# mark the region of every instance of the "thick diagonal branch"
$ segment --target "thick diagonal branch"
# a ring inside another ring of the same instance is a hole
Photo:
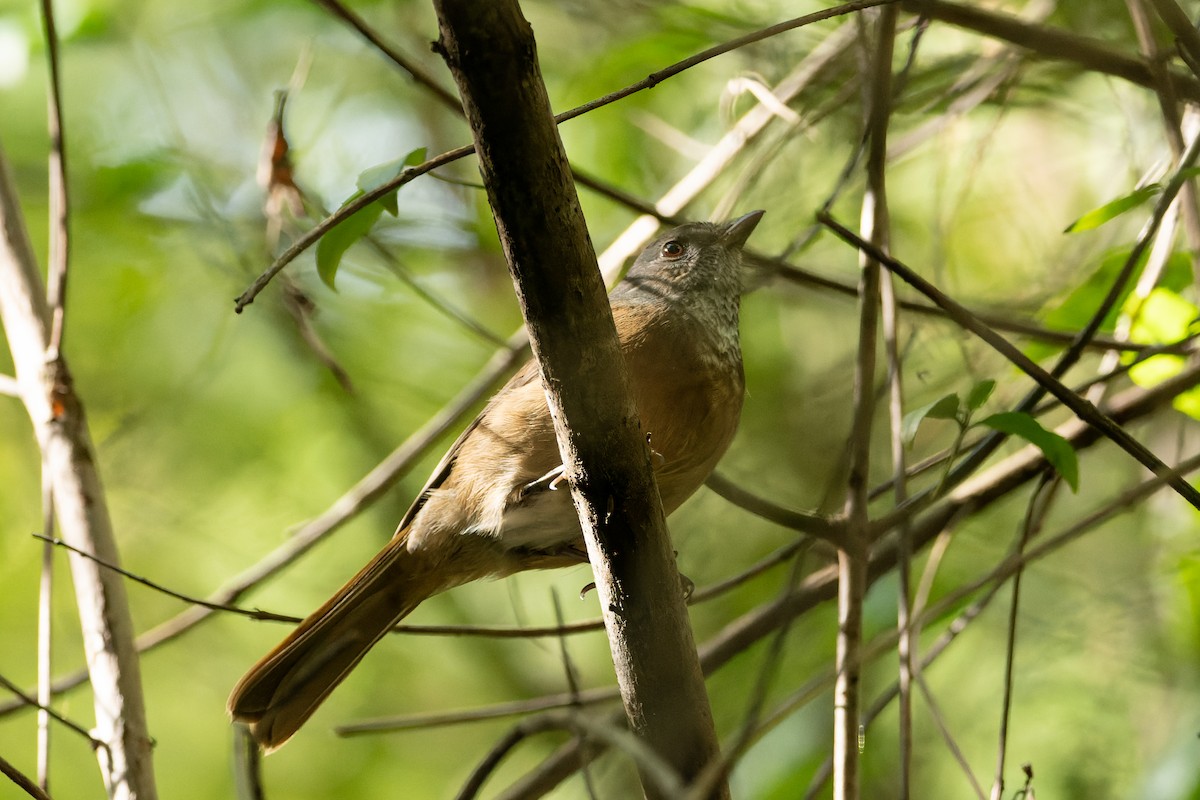
[[[460,0],[435,2],[439,19],[439,47],[460,89],[487,190],[547,392],[564,463],[593,566],[616,671],[631,728],[689,782],[718,753],[713,723],[647,448],[641,434],[603,284],[537,62],[535,39],[515,0],[482,4]],[[653,781],[643,780],[648,797],[659,796]]]

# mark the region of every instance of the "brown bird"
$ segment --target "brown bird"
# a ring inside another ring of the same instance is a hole
[[[486,576],[502,577],[522,570],[573,565],[588,561],[569,491],[555,490],[563,467],[537,365],[530,361],[500,390],[448,451],[387,545],[356,575],[247,673],[231,692],[227,708],[234,719],[249,723],[254,737],[268,752],[287,741],[383,635],[429,596]],[[745,388],[739,337],[742,247],[765,212],[756,211],[723,224],[693,223],[671,230],[646,247],[609,298],[641,425],[655,454],[655,474],[665,513],[670,514],[700,487],[728,447],[738,423]]]

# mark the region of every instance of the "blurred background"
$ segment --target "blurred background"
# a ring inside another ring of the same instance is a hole
[[[466,158],[400,189],[397,209],[347,252],[331,290],[306,252],[240,316],[232,304],[285,244],[352,195],[361,171],[425,147],[430,156],[471,141],[462,119],[316,3],[67,0],[55,4],[61,40],[74,239],[65,349],[90,418],[125,567],[185,594],[204,598],[287,542],[467,386],[521,321],[474,161]],[[895,253],[960,302],[1005,319],[1070,331],[1084,323],[1150,211],[1146,205],[1090,231],[1063,233],[1072,220],[1163,176],[1172,156],[1154,91],[937,21],[919,30],[902,14],[888,181]],[[1020,605],[1006,797],[1023,784],[1019,764],[1031,762],[1042,797],[1200,798],[1200,547],[1194,510],[1163,492],[1029,568]],[[731,156],[679,216],[713,220],[764,207],[768,211],[750,245],[851,288],[858,278],[857,254],[813,226],[822,205],[853,227],[862,201],[862,168],[850,166],[862,137],[863,52],[853,23],[838,18],[737,50],[559,128],[575,167],[648,204],[695,171],[759,101],[803,64],[826,63]],[[341,739],[333,726],[382,716],[449,712],[567,692],[563,647],[584,688],[614,682],[606,640],[595,632],[558,638],[396,635],[381,643],[294,740],[263,763],[267,796],[294,798],[377,796],[451,798],[514,717]],[[783,506],[827,513],[841,509],[858,318],[854,296],[764,274],[742,304],[748,393],[740,433],[719,469],[723,476]],[[717,43],[823,6],[813,2],[529,2],[524,3],[556,112],[606,94]],[[162,797],[217,798],[235,794],[226,694],[243,671],[285,634],[286,626],[219,613],[143,656],[147,702]],[[828,685],[782,712],[790,697],[833,665],[835,609],[826,603],[792,623],[764,703],[774,718],[732,775],[737,798],[800,798],[830,752],[832,701]],[[38,452],[20,401],[0,396],[0,674],[25,688],[35,685],[40,513]],[[42,263],[47,239],[45,46],[34,2],[0,0],[0,135]],[[943,723],[984,787],[991,784],[1003,692],[1007,591],[925,673]],[[240,604],[301,617],[316,607],[383,544],[460,425],[454,426],[392,489],[285,571],[261,582]],[[466,586],[427,602],[408,621],[420,625],[545,626],[586,619],[598,617],[595,593],[578,598],[591,573],[585,567]],[[995,379],[987,412],[1009,409],[1032,385],[991,350],[943,319],[906,315],[901,332],[908,409]],[[681,570],[703,590],[796,542],[798,533],[770,524],[703,489],[670,519]],[[1012,548],[1030,497],[1028,486],[956,526],[930,588],[935,599],[985,574]],[[1126,2],[1002,2],[988,5],[1038,25],[1093,37],[1132,57],[1140,53]],[[309,216],[284,217],[275,243],[257,174],[278,90],[289,87],[285,131]],[[438,33],[429,2],[350,2],[365,22],[446,88],[454,84],[429,45]],[[1081,490],[1059,494],[1045,527],[1061,530],[1147,475],[1111,445],[1080,453]],[[925,700],[915,702],[914,792],[925,799],[973,796]],[[708,682],[722,738],[740,731],[768,655],[767,639],[738,654]],[[791,570],[782,564],[691,610],[699,643],[785,590]],[[90,748],[77,734],[55,729],[51,792],[57,799],[99,797],[103,790]],[[864,797],[895,797],[898,723],[891,707],[863,734]],[[65,555],[58,554],[54,674],[67,675],[84,665]],[[1165,408],[1131,430],[1170,463],[1195,444],[1194,420]],[[639,214],[626,204],[580,188],[594,244],[603,251]],[[32,772],[35,714],[10,708],[0,718],[0,755]],[[549,734],[522,743],[487,785],[486,797],[517,780],[567,739]],[[139,632],[172,620],[186,604],[134,583],[128,589]],[[635,797],[636,780],[625,759],[608,754],[590,768],[598,797]],[[895,628],[897,579],[889,573],[868,595],[867,637]],[[954,424],[928,420],[910,452],[915,461],[953,443]],[[885,653],[864,674],[867,704],[896,679],[895,652]],[[1194,303],[1191,242],[1179,239],[1173,289]],[[88,726],[92,699],[84,686],[60,695],[54,707]],[[874,479],[890,475],[885,409],[880,408]],[[1014,336],[1034,356],[1051,357],[1062,344]],[[829,548],[814,546],[801,564],[806,573],[831,563]],[[1088,355],[1067,382],[1094,376],[1100,355]],[[587,797],[578,775],[551,796]],[[942,633],[947,616],[927,625],[924,643]]]

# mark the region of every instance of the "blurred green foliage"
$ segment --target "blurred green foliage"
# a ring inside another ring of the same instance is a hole
[[[67,353],[90,418],[126,567],[182,592],[204,597],[285,541],[291,528],[317,515],[454,396],[492,355],[494,345],[422,299],[409,279],[503,338],[521,322],[474,163],[465,160],[405,187],[371,233],[395,262],[361,241],[345,250],[334,293],[320,281],[311,251],[285,273],[311,306],[310,324],[354,385],[346,392],[301,333],[278,281],[239,316],[231,304],[271,259],[256,170],[276,91],[307,63],[305,79],[291,90],[286,121],[296,177],[315,216],[345,201],[363,170],[425,147],[431,155],[470,141],[464,122],[310,2],[59,2],[73,213]],[[936,23],[925,34],[892,124],[893,143],[915,137],[888,173],[895,250],[959,301],[1068,330],[1082,324],[1112,275],[1110,252],[1127,250],[1143,218],[1136,208],[1084,233],[1062,235],[1070,220],[1134,190],[1140,176],[1167,155],[1156,99],[1147,91],[1060,65],[1029,62],[1007,87],[964,116],[954,114],[947,88],[993,43]],[[1020,619],[1008,787],[1020,786],[1019,763],[1032,761],[1041,797],[1200,797],[1200,567],[1195,513],[1163,495],[1029,569]],[[450,797],[512,720],[348,739],[331,737],[331,726],[368,717],[473,707],[567,690],[557,642],[407,635],[383,641],[294,741],[264,763],[269,797]],[[720,471],[785,506],[828,511],[840,509],[858,315],[850,298],[774,281],[744,300],[743,335],[749,390],[742,428]],[[824,22],[727,55],[560,128],[575,165],[639,198],[658,199],[751,105],[726,90],[733,77],[776,83],[836,27]],[[761,0],[550,2],[526,2],[553,105],[560,111],[614,90],[706,47],[822,5]],[[766,207],[754,247],[775,254],[803,239],[861,136],[859,60],[853,47],[792,105],[807,121],[799,131],[778,120],[685,213],[695,219]],[[234,792],[225,696],[241,672],[282,635],[282,627],[223,614],[143,658],[147,700],[163,797],[221,798]],[[39,512],[38,455],[19,401],[0,397],[0,673],[26,687],[34,682]],[[45,53],[34,3],[0,0],[0,135],[39,255],[46,253]],[[927,675],[944,722],[983,782],[990,784],[1003,674],[1006,603],[999,602],[968,629]],[[382,500],[289,571],[256,589],[245,605],[301,615],[316,607],[387,538],[451,434]],[[995,379],[987,414],[1008,409],[1030,386],[1010,366],[942,320],[911,318],[902,331],[909,409]],[[412,623],[553,625],[553,591],[570,621],[596,617],[595,596],[574,599],[590,574],[583,568],[467,586],[422,605]],[[792,541],[795,534],[739,511],[704,489],[671,519],[681,570],[702,587],[736,573]],[[829,751],[831,701],[827,690],[758,740],[732,778],[738,798],[799,797]],[[972,580],[1009,552],[1029,498],[1022,492],[960,526],[931,587],[935,599]],[[826,605],[794,622],[766,700],[768,710],[832,664],[836,620]],[[428,47],[437,30],[428,2],[352,2],[369,23],[449,88],[449,76]],[[1119,493],[1143,472],[1108,448],[1082,454],[1080,493],[1059,500],[1046,526],[1055,531]],[[928,705],[917,699],[914,787],[921,798],[967,797],[971,789],[945,747]],[[760,643],[710,678],[715,717],[725,739],[740,730],[767,648]],[[781,567],[692,611],[699,642],[783,591],[789,570]],[[91,750],[76,735],[55,728],[51,791],[60,800],[101,794]],[[1063,3],[1049,22],[1137,51],[1122,2]],[[894,797],[897,745],[894,707],[865,734],[865,798]],[[56,675],[82,666],[68,573],[61,553],[54,609]],[[857,279],[857,256],[826,237],[803,246],[798,263],[851,286]],[[584,687],[612,682],[607,642],[589,633],[566,643]],[[35,717],[26,711],[0,718],[0,755],[32,772]],[[625,207],[581,189],[594,243],[602,250],[636,215]],[[1174,414],[1137,431],[1169,460],[1195,442],[1193,422]],[[181,602],[131,585],[135,623],[144,631],[182,611]],[[564,739],[544,736],[521,745],[488,786],[514,781]],[[634,796],[628,764],[610,755],[591,769],[601,797]],[[895,627],[895,579],[884,579],[867,598],[870,636]],[[921,426],[913,457],[950,445],[951,426]],[[894,659],[882,659],[864,674],[868,701],[895,679]],[[1189,257],[1176,256],[1168,287],[1195,302]],[[92,710],[87,690],[72,691],[56,707],[86,725]],[[856,219],[861,187],[855,177],[832,206],[841,219]],[[889,475],[886,436],[879,434],[875,478]],[[804,564],[811,571],[828,564],[831,554],[817,547]],[[907,30],[896,43],[899,69],[914,38]],[[554,796],[586,797],[577,777]]]

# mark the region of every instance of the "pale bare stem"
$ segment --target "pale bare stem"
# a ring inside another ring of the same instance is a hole
[[[6,776],[23,792],[36,800],[51,800],[50,796],[32,780],[0,755],[0,773]]]
[[[65,309],[70,247],[66,138],[63,122],[59,46],[52,0],[42,0],[40,7],[44,30],[49,77],[47,120],[49,139],[49,205],[50,229],[47,299],[50,315],[49,339],[45,355],[56,383],[63,378],[59,375],[65,320]],[[50,718],[45,709],[51,701],[52,612],[51,603],[53,588],[53,548],[45,543],[42,548],[42,560],[38,603],[37,696],[40,706],[37,722],[37,781],[42,790],[49,790],[50,750]],[[44,455],[42,465],[43,532],[52,537],[54,528],[54,498],[53,477]]]
[[[63,355],[47,365],[51,314],[5,158],[0,153],[0,313],[25,404],[54,490],[55,513],[63,538],[114,563],[120,560],[81,400],[74,391]],[[97,735],[107,746],[98,752],[102,777],[111,797],[151,800],[156,796],[150,740],[145,718],[139,665],[128,604],[120,577],[83,558],[73,557],[70,562],[93,691]]]
[[[877,260],[907,283],[946,310],[955,321],[977,336],[1033,379],[1040,387],[1054,396],[1078,417],[1094,427],[1140,463],[1156,474],[1165,476],[1173,489],[1193,506],[1200,509],[1200,492],[1176,474],[1143,444],[1135,439],[1110,417],[1076,394],[1019,350],[965,309],[904,264],[882,252],[872,244],[864,240],[826,214],[821,214],[820,220],[841,238]],[[973,453],[954,473],[958,473],[967,466],[974,471]],[[914,501],[927,500],[919,496]]]
[[[953,539],[955,524],[951,523],[936,537],[930,547],[911,607],[911,615],[919,618],[928,604],[938,570]],[[920,629],[918,624],[914,624],[914,635],[919,635]]]
[[[997,761],[995,776],[990,795],[990,800],[1002,800],[1004,785],[1004,772],[1013,690],[1013,675],[1021,583],[1024,572],[1023,566],[1017,568],[1012,580],[1012,593],[1009,613],[1005,657],[1005,665],[1000,724],[998,734]],[[1061,480],[1044,475],[1031,497],[1015,552],[1016,559],[1021,559],[1029,542],[1040,530]]]
[[[54,560],[53,555],[53,546],[46,542],[42,548],[42,558],[38,600],[37,685],[37,700],[40,707],[37,717],[37,783],[44,790],[49,791],[50,745],[50,716],[46,711],[52,700],[52,609]],[[44,462],[42,468],[43,532],[48,537],[52,536],[54,528],[53,487]]]
[[[890,239],[890,224],[886,183],[886,169],[888,157],[888,125],[894,93],[892,72],[897,10],[894,6],[879,11],[871,60],[871,113],[867,144],[867,192],[875,199],[870,226],[864,225],[866,236],[886,252]],[[881,320],[887,368],[887,390],[893,479],[893,494],[896,506],[902,505],[907,500],[906,457],[902,434],[903,404],[902,364],[899,343],[897,298],[890,272],[880,275]],[[911,698],[909,688],[912,667],[911,656],[913,644],[909,626],[911,538],[907,521],[900,523],[898,531],[898,609],[897,613],[899,672],[899,718],[900,768],[898,796],[903,800],[909,797],[912,746]],[[869,502],[869,494],[862,502]]]
[[[860,257],[858,350],[855,366],[852,428],[848,445],[849,461],[846,507],[847,524],[845,542],[837,551],[838,581],[838,627],[834,697],[834,800],[858,800],[860,789],[858,766],[860,747],[860,679],[862,667],[862,607],[868,582],[869,542],[869,484],[877,337],[879,329],[881,265],[878,260],[864,253]],[[868,45],[870,77],[865,98],[867,179],[860,220],[864,237],[885,251],[888,245],[888,219],[885,183],[886,136],[891,104],[891,66],[894,43],[895,17],[891,9],[878,14],[864,15],[864,45]]]
[[[929,700],[930,711],[943,735],[945,741],[975,789],[978,797],[985,798],[985,794],[943,721],[932,694],[928,691],[923,674],[946,650],[950,645],[990,603],[998,593],[1002,583],[997,582],[986,588],[985,594],[960,614],[952,621],[919,661],[919,669],[913,670],[913,682]],[[897,681],[891,685],[872,705],[863,715],[863,725],[868,728],[901,692]],[[827,758],[811,779],[805,798],[809,800],[818,796],[830,777],[832,770],[832,758]],[[869,648],[873,655],[887,651],[899,639],[896,633],[877,638]],[[951,604],[948,597],[938,604],[938,612],[943,613]],[[931,618],[933,614],[926,615],[916,611],[918,627],[924,618]],[[956,592],[953,598],[954,602],[960,601],[966,593]],[[786,705],[781,711],[789,715],[796,709]]]

